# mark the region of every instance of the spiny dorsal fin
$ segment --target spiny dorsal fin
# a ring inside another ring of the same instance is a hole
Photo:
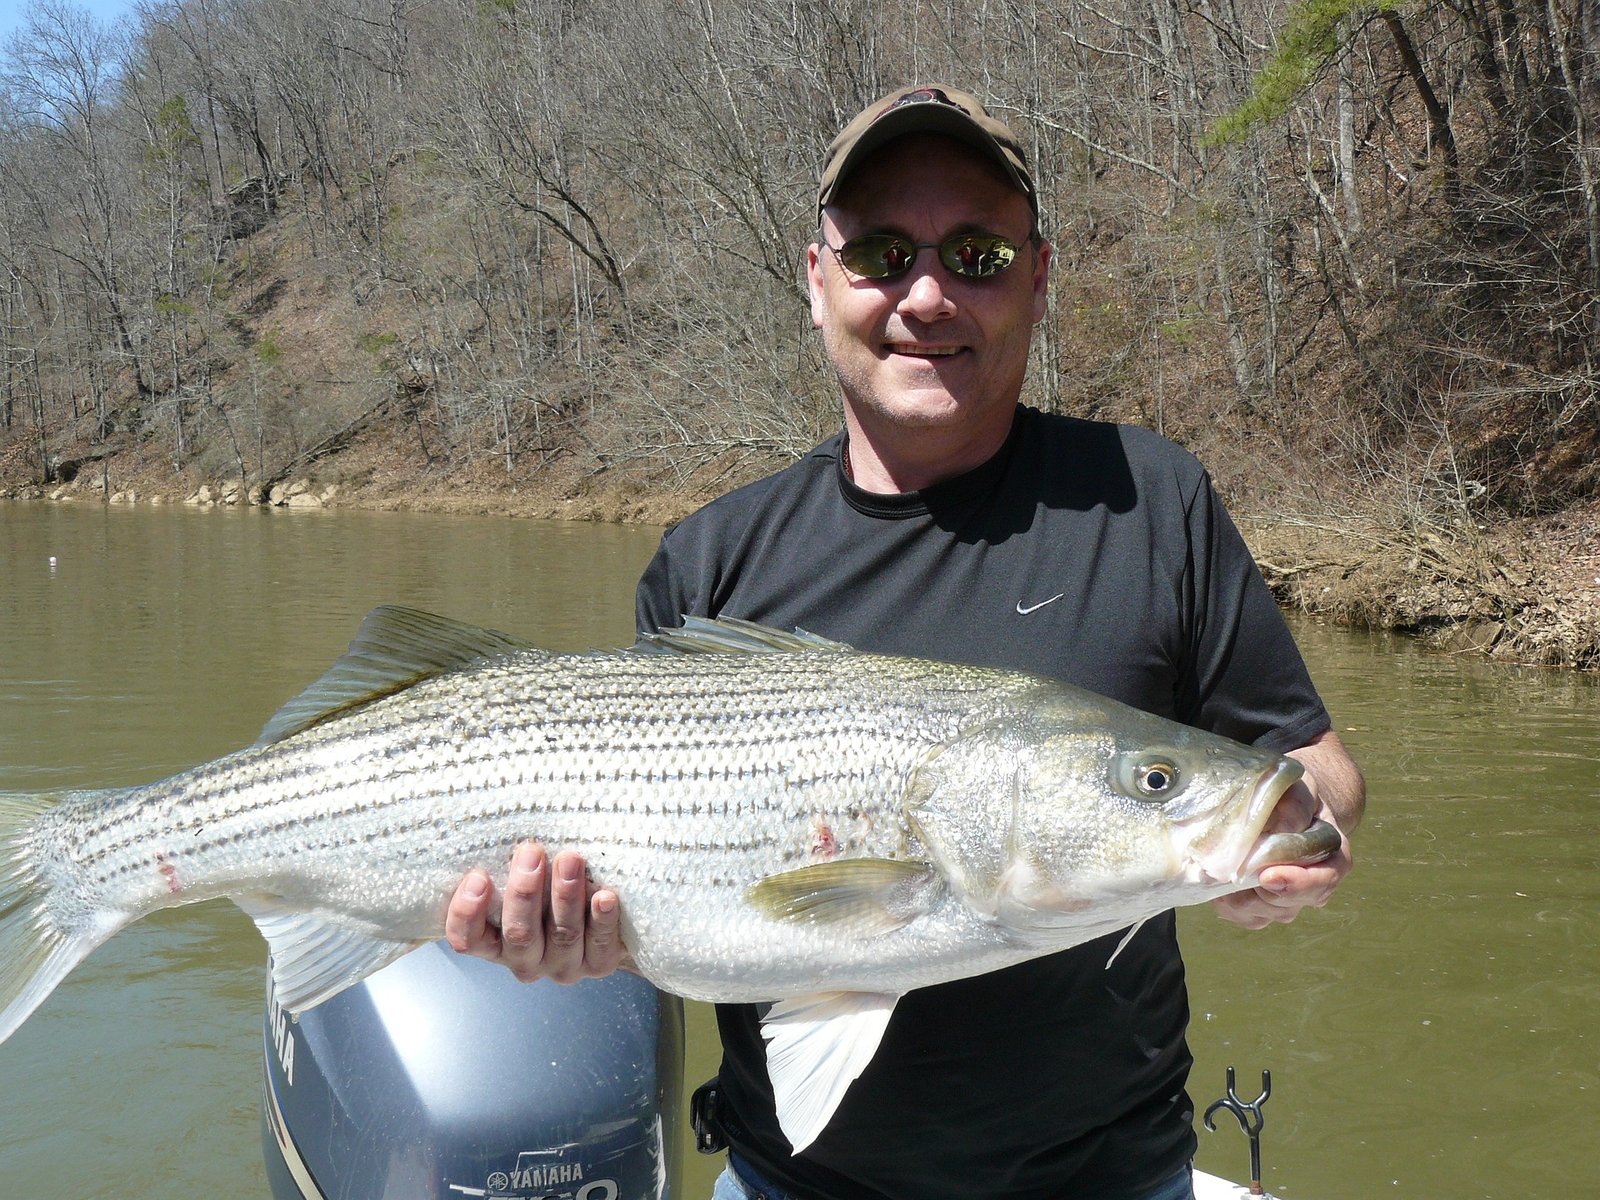
[[[278,742],[353,709],[395,693],[426,679],[481,661],[531,649],[528,643],[504,634],[402,606],[385,606],[374,609],[363,621],[345,654],[318,680],[280,709],[262,731],[257,744]]]
[[[682,627],[640,635],[638,648],[677,653],[790,653],[821,650],[848,651],[853,649],[846,644],[818,636],[801,629],[787,632],[742,619],[729,617],[708,618],[686,615]]]

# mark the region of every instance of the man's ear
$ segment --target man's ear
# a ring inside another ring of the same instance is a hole
[[[1048,311],[1048,296],[1049,268],[1053,255],[1053,248],[1049,242],[1041,238],[1037,247],[1033,269],[1033,317],[1035,325],[1043,320]]]
[[[822,329],[826,312],[826,304],[824,288],[822,255],[823,249],[819,240],[811,243],[807,248],[807,281],[810,299],[813,326]]]

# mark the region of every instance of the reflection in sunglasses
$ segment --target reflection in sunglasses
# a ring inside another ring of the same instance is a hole
[[[938,243],[917,243],[908,238],[886,234],[873,234],[851,239],[837,247],[826,244],[847,271],[864,278],[878,280],[895,278],[911,269],[919,252],[924,249],[936,249],[942,264],[952,272],[968,279],[986,279],[1005,271],[1016,258],[1018,247],[1000,235],[968,233],[954,235]]]

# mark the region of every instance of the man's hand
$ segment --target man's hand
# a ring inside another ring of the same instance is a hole
[[[1267,867],[1262,871],[1257,887],[1218,898],[1213,902],[1220,916],[1247,929],[1260,929],[1272,924],[1290,922],[1306,907],[1322,907],[1328,902],[1338,884],[1353,866],[1348,839],[1342,836],[1339,852],[1312,866],[1283,865]],[[1314,818],[1326,821],[1338,828],[1338,820],[1326,806],[1315,806],[1286,793],[1264,832],[1298,832],[1308,827]]]
[[[1308,745],[1288,753],[1306,766],[1306,774],[1282,798],[1263,832],[1302,832],[1316,819],[1327,821],[1342,832],[1339,852],[1314,866],[1274,866],[1263,869],[1257,888],[1222,897],[1213,902],[1220,916],[1247,929],[1260,929],[1272,924],[1290,922],[1306,907],[1323,907],[1353,865],[1348,837],[1365,811],[1365,786],[1361,773],[1336,735],[1330,731],[1316,737]]]
[[[523,983],[546,977],[565,984],[602,976],[629,965],[620,932],[620,907],[616,894],[608,889],[595,889],[588,879],[584,859],[574,851],[563,851],[550,861],[542,844],[522,842],[513,853],[496,924],[494,885],[485,871],[471,871],[458,886],[447,909],[445,935],[454,950],[503,964]]]

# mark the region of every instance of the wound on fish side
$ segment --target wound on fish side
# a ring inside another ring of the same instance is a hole
[[[183,886],[178,877],[177,869],[168,859],[165,852],[156,852],[155,861],[159,872],[165,880],[169,894],[177,895],[181,891]]]

